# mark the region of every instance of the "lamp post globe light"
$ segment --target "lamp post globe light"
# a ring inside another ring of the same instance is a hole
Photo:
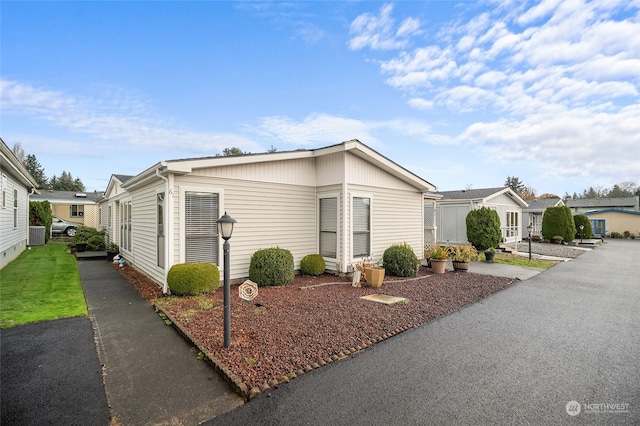
[[[224,347],[228,350],[230,347],[230,321],[231,317],[230,282],[230,258],[229,254],[230,250],[230,245],[228,241],[231,238],[236,220],[229,216],[226,213],[217,220],[218,230],[219,234],[224,240],[223,248],[224,258],[224,319]]]
[[[529,261],[533,260],[532,259],[532,255],[531,244],[533,225],[531,223],[527,226],[528,236],[529,255]]]
[[[579,226],[580,230],[580,235],[581,237],[580,242],[582,245],[583,241],[583,235],[584,225],[581,225]]]

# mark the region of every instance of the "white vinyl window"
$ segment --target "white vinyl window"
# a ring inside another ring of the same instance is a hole
[[[132,222],[132,214],[131,201],[129,201],[120,203],[120,247],[125,250],[131,251],[131,244]]]
[[[370,213],[371,199],[362,197],[354,197],[352,202],[353,230],[352,244],[353,250],[353,258],[370,256],[370,226],[371,222],[370,217]]]
[[[195,262],[218,264],[218,243],[217,220],[219,216],[219,195],[216,193],[192,192],[187,191],[185,194],[185,259],[186,263],[197,263]]]
[[[157,193],[156,214],[157,236],[157,266],[164,268],[165,266],[165,245],[164,222],[164,204],[165,194],[166,193],[162,192]]]
[[[3,174],[2,177],[2,202],[1,206],[2,208],[6,208],[7,204],[7,195],[8,183],[7,176]]]
[[[13,208],[14,206],[13,213],[13,227],[17,229],[18,223],[18,193],[17,189],[14,189],[13,196],[14,196],[13,201]]]
[[[338,224],[337,197],[333,197],[331,198],[321,198],[319,201],[319,234],[319,254],[324,257],[331,258],[337,258],[337,234]]]

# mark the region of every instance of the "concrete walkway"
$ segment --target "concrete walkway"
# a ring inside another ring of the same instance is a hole
[[[94,328],[99,357],[104,367],[104,385],[114,421],[122,425],[145,425],[149,424],[196,425],[241,405],[243,401],[217,373],[206,363],[197,359],[197,352],[171,327],[166,326],[153,309],[107,260],[78,261],[81,279]]]
[[[209,422],[214,425],[252,424],[257,425],[329,425],[344,424],[433,425],[597,424],[640,425],[640,332],[640,281],[637,270],[640,259],[640,243],[633,241],[609,241],[604,245],[569,262],[564,262],[481,301],[423,326],[397,335],[349,358],[303,375],[280,387],[259,395],[248,403]]]

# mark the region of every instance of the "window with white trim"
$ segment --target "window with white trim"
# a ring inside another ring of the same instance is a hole
[[[17,189],[14,189],[14,191],[13,196],[14,194],[13,203],[14,210],[13,213],[13,227],[17,229],[18,223],[18,193]]]
[[[363,197],[353,197],[352,206],[353,230],[352,242],[353,252],[353,258],[364,257],[371,255],[370,248],[370,213],[371,199]]]
[[[156,223],[157,227],[157,266],[164,268],[165,266],[165,245],[164,222],[164,208],[165,192],[158,192],[157,195]]]
[[[330,198],[321,198],[319,201],[319,254],[324,257],[331,258],[337,258],[337,249],[338,209],[338,201],[337,197],[332,197]]]
[[[7,176],[3,174],[2,177],[2,202],[1,206],[2,208],[6,208],[7,202],[7,195],[8,183]]]
[[[193,192],[187,191],[185,194],[185,263],[192,263],[196,262],[218,264],[218,239],[217,220],[219,216],[219,194],[215,193],[199,192]]]
[[[120,247],[125,250],[131,251],[132,214],[131,201],[120,202]]]

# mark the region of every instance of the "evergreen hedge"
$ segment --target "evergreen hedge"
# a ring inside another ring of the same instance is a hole
[[[30,201],[29,222],[30,226],[45,226],[45,243],[49,241],[50,238],[52,222],[53,218],[52,213],[51,206],[49,201],[45,200],[46,201]]]
[[[502,237],[500,226],[500,220],[498,214],[495,210],[485,207],[481,207],[480,209],[476,209],[469,212],[466,218],[466,229],[468,241],[479,251],[483,251],[489,248],[494,248],[499,244]]]
[[[575,238],[577,239],[581,238],[580,231],[580,225],[583,225],[584,227],[582,235],[582,238],[589,239],[594,237],[591,221],[589,219],[586,215],[575,215],[573,217],[576,230],[576,234]]]
[[[258,250],[252,256],[249,271],[249,279],[258,284],[259,287],[285,285],[294,281],[294,261],[291,252],[288,250],[275,247],[276,248],[262,249]]]
[[[551,241],[556,236],[562,236],[565,242],[570,242],[574,240],[576,233],[576,228],[570,208],[566,206],[553,206],[546,209],[543,215],[542,228],[542,234],[545,240]]]
[[[219,270],[216,265],[205,263],[183,263],[173,265],[167,275],[167,283],[171,293],[179,296],[188,295],[194,296],[201,294],[214,292],[219,288],[220,280],[220,275]]]
[[[317,254],[309,254],[304,257],[301,261],[300,266],[300,270],[302,274],[315,276],[323,274],[326,268],[326,263],[321,255]]]
[[[402,277],[416,277],[420,263],[412,248],[406,243],[398,245],[393,245],[386,249],[383,255],[383,266],[387,275]]]

